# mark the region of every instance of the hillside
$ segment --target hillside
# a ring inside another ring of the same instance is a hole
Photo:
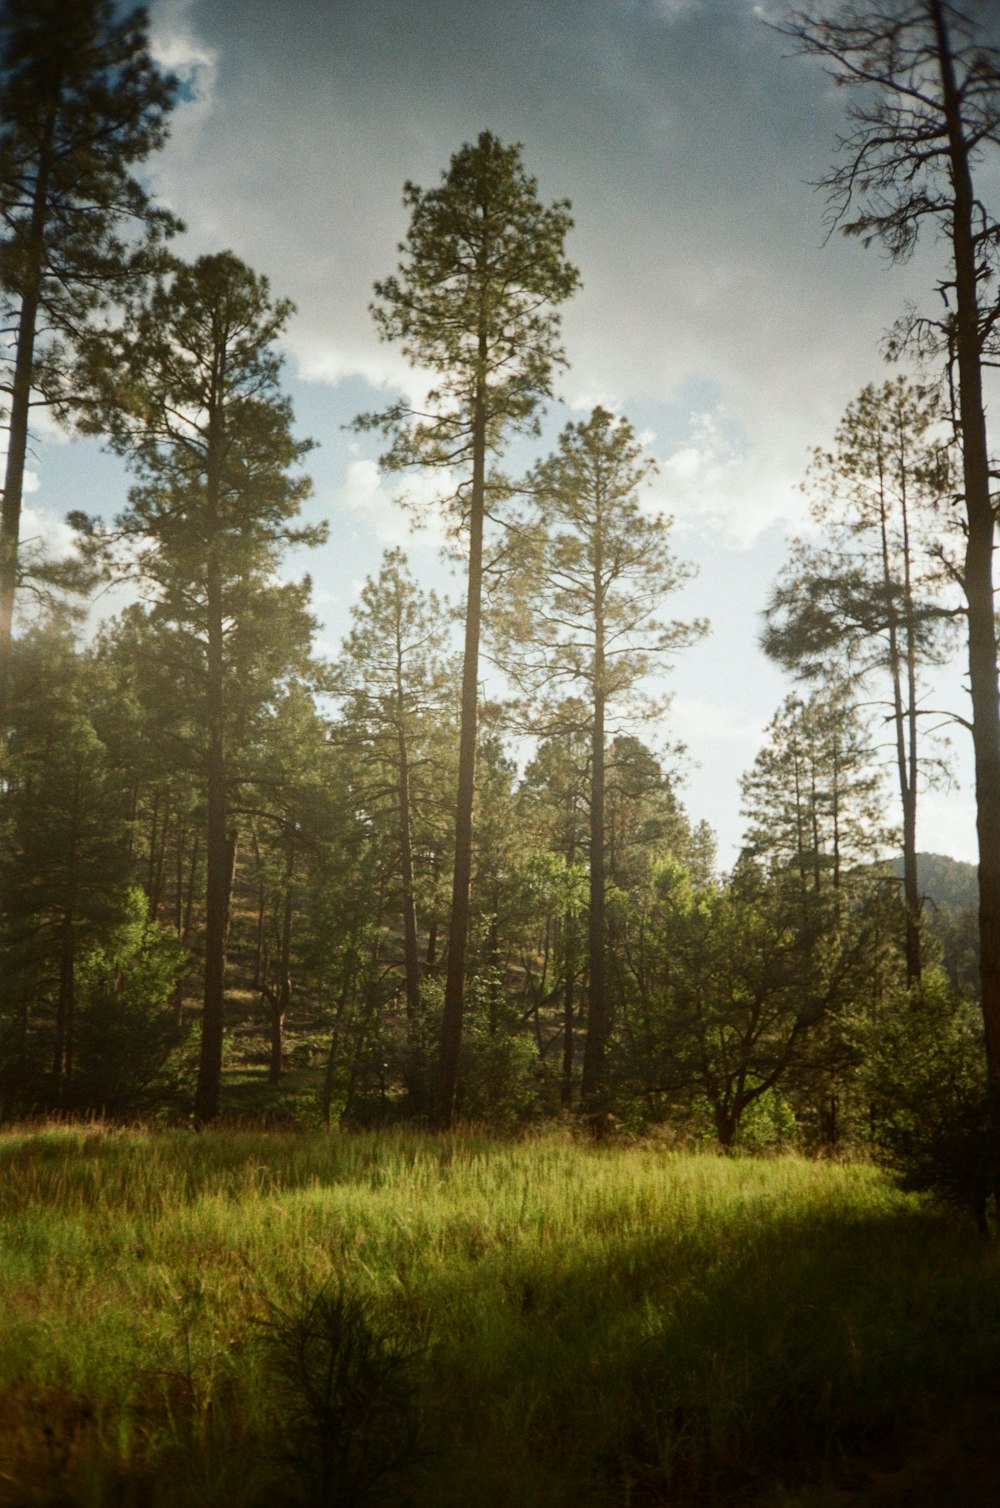
[[[975,865],[944,855],[929,853],[918,853],[918,873],[921,893],[936,907],[946,907],[953,910],[976,905],[978,901],[977,869]],[[903,862],[901,856],[892,862],[891,869],[894,874],[902,878]]]

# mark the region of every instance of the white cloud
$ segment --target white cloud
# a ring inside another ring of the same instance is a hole
[[[740,751],[740,757],[746,765],[750,763],[761,743],[765,724],[762,720],[735,716],[731,705],[718,703],[702,698],[676,694],[671,703],[671,725],[692,749],[709,740]]]
[[[369,533],[373,533],[386,546],[411,547],[415,540],[421,549],[440,549],[447,543],[450,519],[439,499],[455,484],[450,473],[433,474],[415,471],[403,477],[385,476],[374,459],[356,454],[357,446],[351,446],[355,453],[349,462],[345,482],[326,496],[324,509],[331,517],[339,513],[353,514]]]
[[[22,508],[20,524],[20,545],[23,550],[31,550],[38,546],[55,559],[63,559],[73,553],[77,536],[63,519],[41,509],[35,509],[29,505]]]
[[[155,0],[151,16],[150,50],[155,60],[164,70],[175,74],[180,84],[180,95],[171,119],[171,139],[173,152],[188,158],[196,151],[214,109],[218,70],[218,54],[198,35],[193,17],[193,0]]]

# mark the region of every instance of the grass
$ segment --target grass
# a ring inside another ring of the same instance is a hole
[[[593,1147],[559,1136],[505,1143],[480,1135],[150,1131],[68,1126],[11,1130],[0,1137],[0,1505],[162,1508],[407,1501],[432,1508],[599,1508],[794,1500],[807,1484],[848,1480],[851,1462],[905,1444],[924,1426],[995,1387],[1000,1298],[995,1252],[896,1193],[874,1169],[786,1158],[759,1161],[679,1154],[653,1146]],[[316,1463],[333,1436],[367,1461],[384,1431],[414,1441],[391,1470],[347,1489]]]

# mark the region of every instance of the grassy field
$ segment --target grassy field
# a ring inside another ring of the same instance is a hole
[[[896,1193],[874,1169],[786,1158],[761,1161],[678,1154],[652,1145],[594,1147],[557,1136],[506,1143],[475,1135],[186,1132],[53,1127],[0,1134],[0,1504],[140,1508],[411,1503],[421,1508],[609,1508],[644,1505],[841,1502],[869,1464],[907,1458],[928,1428],[960,1430],[999,1393],[1000,1286],[995,1252]]]

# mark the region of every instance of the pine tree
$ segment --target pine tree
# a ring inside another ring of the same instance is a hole
[[[21,1063],[26,1091],[39,1074],[29,1042],[42,1036],[48,1052],[47,1096],[56,1104],[66,1104],[74,1076],[76,1017],[81,954],[121,923],[128,908],[131,871],[123,793],[109,766],[106,749],[97,734],[87,705],[96,701],[88,662],[77,656],[65,631],[37,630],[19,642],[11,684],[11,716],[5,772],[5,840],[0,869],[5,903],[0,926],[0,1018],[6,1017],[7,1057]]]
[[[948,589],[951,564],[944,556],[941,509],[951,481],[947,455],[933,433],[942,416],[935,396],[899,377],[876,388],[870,384],[846,410],[830,452],[816,450],[807,481],[813,518],[825,528],[825,542],[818,547],[799,542],[768,603],[763,644],[768,655],[818,684],[829,683],[832,677],[857,685],[886,684],[902,816],[907,972],[911,982],[921,975],[921,899],[917,867],[917,814],[919,785],[929,762],[918,734],[921,669],[941,662],[950,646],[955,612]]]
[[[152,620],[169,627],[175,646],[178,693],[186,700],[201,745],[201,775],[206,802],[206,927],[204,1003],[195,1117],[206,1123],[218,1114],[222,1052],[226,929],[235,845],[231,808],[234,753],[252,740],[257,719],[286,675],[308,672],[308,647],[313,625],[308,609],[309,583],[276,585],[273,574],[284,548],[319,542],[324,532],[294,522],[311,483],[297,468],[311,445],[293,436],[291,406],[279,389],[280,360],[272,348],[292,310],[288,302],[272,300],[268,283],[227,252],[176,265],[172,277],[162,280],[110,348],[100,379],[105,399],[104,421],[139,478],[118,527],[134,542],[137,569],[153,588]]]
[[[583,1065],[583,1102],[588,1111],[599,1114],[607,1098],[605,1054],[609,1023],[606,977],[606,755],[610,713],[618,720],[653,710],[643,685],[651,671],[664,669],[671,655],[704,633],[705,624],[665,621],[659,616],[663,601],[689,574],[668,549],[670,519],[644,513],[638,497],[653,468],[628,422],[596,407],[588,420],[567,425],[561,434],[556,452],[533,470],[524,488],[536,506],[538,527],[533,550],[510,579],[505,611],[499,621],[505,654],[520,681],[538,700],[537,723],[551,735],[559,722],[555,702],[570,693],[583,708],[590,745],[590,895],[588,945],[588,1016]]]
[[[144,11],[121,14],[111,0],[6,0],[0,20],[0,292],[9,315],[9,433],[0,530],[0,722],[2,726],[18,566],[19,528],[31,406],[48,402],[61,414],[74,395],[69,376],[70,356],[109,304],[130,295],[156,262],[162,237],[178,228],[178,221],[154,204],[131,170],[163,142],[175,82],[158,71],[148,52]]]
[[[556,308],[577,287],[578,275],[564,257],[563,242],[572,222],[564,200],[545,207],[539,201],[536,181],[525,173],[519,146],[506,147],[485,131],[455,154],[439,188],[426,190],[408,182],[403,193],[410,220],[398,274],[377,284],[373,313],[383,338],[398,341],[412,364],[432,374],[434,384],[422,405],[396,404],[381,414],[362,417],[361,426],[378,428],[392,441],[382,463],[393,471],[411,466],[433,467],[460,478],[452,500],[457,528],[468,530],[468,563],[454,869],[437,1116],[442,1127],[452,1124],[458,1084],[471,884],[484,526],[501,489],[491,486],[487,468],[513,432],[535,432],[540,402],[550,395],[553,369],[562,362]]]
[[[421,1012],[415,835],[421,814],[425,825],[428,772],[434,734],[451,721],[445,682],[448,616],[436,593],[423,593],[411,576],[401,550],[386,552],[378,577],[367,581],[352,612],[353,623],[337,673],[335,685],[344,699],[344,720],[338,735],[353,742],[356,758],[365,765],[358,794],[373,814],[388,808],[392,812],[403,928],[404,991],[411,1033],[420,1021]]]
[[[960,578],[967,605],[967,639],[977,814],[981,996],[995,1131],[1000,1145],[1000,724],[994,572],[996,521],[984,392],[984,370],[997,359],[996,277],[1000,260],[1000,226],[981,182],[984,158],[1000,146],[1000,50],[984,42],[976,19],[944,0],[886,0],[880,4],[841,4],[831,14],[795,12],[782,29],[804,52],[821,58],[846,90],[855,91],[839,164],[827,176],[831,221],[846,233],[882,243],[896,261],[909,258],[923,231],[935,236],[945,249],[946,265],[937,285],[941,312],[935,319],[913,312],[897,329],[893,349],[911,346],[946,359],[961,447],[965,546]]]
[[[842,892],[852,867],[881,859],[891,838],[882,818],[882,781],[853,703],[847,691],[827,689],[804,700],[796,695],[788,696],[766,730],[766,741],[742,782],[743,810],[748,822],[744,849],[772,870],[787,873],[805,904],[810,894]]]

